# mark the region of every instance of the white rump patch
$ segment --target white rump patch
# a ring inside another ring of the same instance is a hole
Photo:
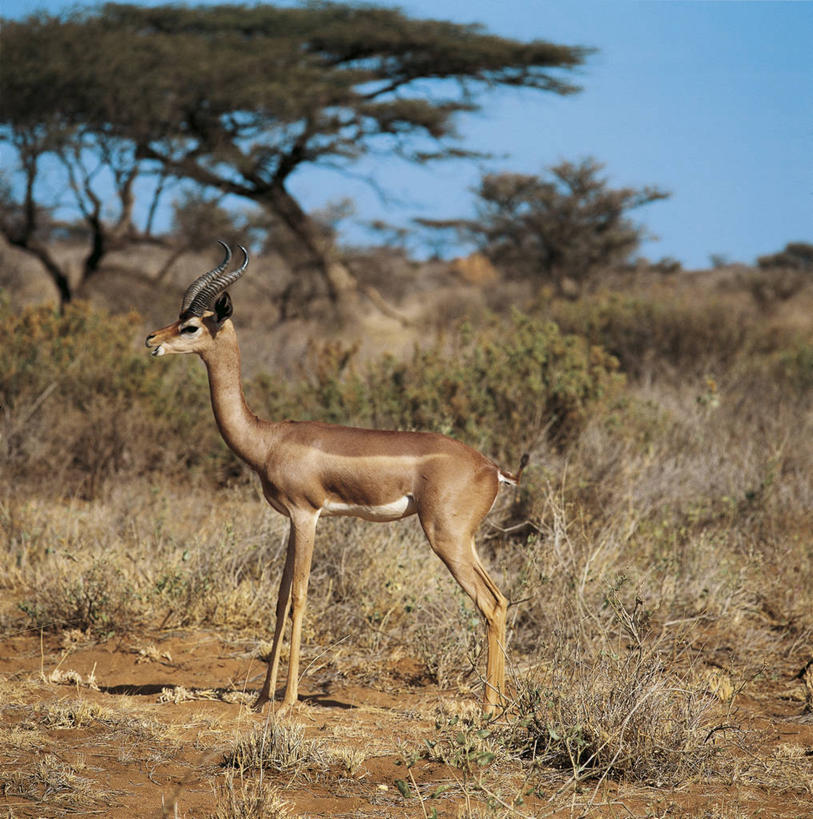
[[[384,522],[397,520],[412,514],[416,511],[416,505],[414,499],[410,494],[386,504],[376,505],[350,504],[339,501],[326,500],[322,507],[322,513],[331,516],[350,516],[362,518],[371,521]]]
[[[514,486],[518,485],[517,480],[507,475],[499,470],[498,475],[499,482],[505,484]]]

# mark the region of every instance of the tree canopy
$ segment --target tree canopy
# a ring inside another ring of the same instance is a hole
[[[772,254],[761,256],[757,259],[757,263],[760,268],[766,270],[777,269],[787,269],[806,272],[813,272],[813,244],[805,242],[789,242],[782,251]]]
[[[473,239],[494,263],[511,276],[553,281],[561,292],[569,289],[576,291],[598,271],[626,262],[644,238],[644,230],[629,218],[629,211],[668,197],[667,193],[656,188],[612,188],[601,174],[602,165],[591,158],[577,163],[562,162],[550,168],[541,176],[512,173],[486,174],[477,191],[478,219],[449,223]]]
[[[410,18],[397,8],[318,2],[283,8],[271,5],[165,6],[151,8],[113,4],[56,17],[41,15],[4,23],[0,113],[1,134],[30,158],[55,150],[75,167],[87,167],[87,152],[101,158],[125,188],[130,176],[147,168],[254,201],[273,212],[305,244],[320,267],[331,296],[349,284],[288,187],[289,177],[303,165],[317,163],[343,169],[368,151],[390,152],[417,162],[471,156],[456,130],[458,114],[479,110],[486,91],[505,86],[565,94],[578,90],[569,78],[590,50],[541,41],[523,42],[492,35],[479,26]],[[87,177],[77,173],[76,191]],[[121,218],[130,219],[126,205]]]

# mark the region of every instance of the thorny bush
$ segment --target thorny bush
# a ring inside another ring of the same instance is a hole
[[[6,301],[0,301],[0,319],[10,339],[0,349],[0,459],[11,479],[94,498],[111,478],[123,475],[132,478],[159,471],[165,476],[203,472],[217,484],[248,473],[225,447],[212,420],[204,369],[176,359],[154,366],[139,343],[143,331],[136,316],[112,316],[80,303],[68,305],[62,314],[45,306],[13,312]],[[444,343],[416,349],[408,362],[387,355],[367,365],[354,365],[352,351],[329,345],[312,352],[309,377],[297,382],[281,382],[262,374],[245,385],[251,401],[264,417],[310,419],[381,428],[437,430],[459,438],[495,456],[517,461],[522,451],[547,438],[562,443],[577,433],[594,406],[615,396],[623,384],[615,359],[578,336],[565,334],[551,321],[538,321],[517,313],[510,322],[497,322],[476,332],[463,325]]]

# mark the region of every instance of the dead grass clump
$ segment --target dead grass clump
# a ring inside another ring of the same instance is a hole
[[[183,627],[201,625],[227,626],[232,629],[260,630],[264,633],[273,628],[276,595],[284,558],[287,538],[287,520],[272,511],[259,499],[235,498],[233,504],[223,497],[214,506],[206,495],[195,493],[182,504],[207,506],[206,518],[194,524],[194,535],[170,530],[161,537],[167,559],[155,568],[150,589],[152,609],[161,613],[162,627]]]
[[[13,537],[0,553],[17,568],[6,584],[13,593],[0,608],[0,615],[13,629],[24,625],[37,630],[60,631],[96,640],[149,625],[155,627],[214,625],[237,629],[270,628],[273,624],[274,604],[285,547],[286,521],[263,504],[223,491],[212,504],[211,495],[193,487],[186,493],[176,493],[172,484],[155,483],[148,487],[136,482],[91,503],[76,501],[35,504],[8,499],[6,523]]]
[[[423,608],[423,621],[416,633],[417,640],[414,649],[426,668],[430,678],[443,689],[463,685],[479,666],[485,645],[485,624],[474,605],[461,589],[451,580],[437,578],[433,595],[429,596]]]
[[[257,778],[245,778],[242,773],[238,776],[234,771],[227,771],[224,777],[216,782],[214,789],[215,809],[209,816],[213,819],[286,819],[291,815],[287,802],[279,795],[279,789],[266,780],[261,775]]]
[[[376,654],[408,651],[413,656],[425,647],[431,651],[428,641],[447,637],[453,629],[457,587],[440,561],[432,552],[416,520],[383,525],[339,518],[321,521],[318,530],[305,626],[307,642],[360,650],[368,657],[363,663],[366,678],[371,681],[381,674],[382,664],[368,659]]]
[[[165,725],[147,717],[139,716],[123,709],[102,705],[92,701],[80,699],[41,703],[36,706],[33,713],[33,718],[36,723],[50,730],[61,730],[94,727],[100,729],[104,735],[114,735],[120,740],[126,738],[151,743],[160,743],[164,751],[177,747]]]
[[[304,627],[305,650],[310,645],[323,645],[327,663],[332,657],[350,653],[362,657],[352,671],[353,677],[375,685],[387,671],[387,658],[406,657],[420,661],[422,667],[409,675],[430,679],[443,688],[467,689],[479,685],[478,672],[485,665],[485,624],[473,604],[433,553],[416,519],[387,525],[337,518],[320,521],[309,590],[308,613]],[[504,585],[493,556],[481,548],[481,553],[499,585]],[[516,544],[505,544],[506,552],[518,556]]]
[[[304,726],[300,724],[269,720],[263,726],[253,728],[247,735],[239,736],[233,749],[224,756],[223,764],[242,773],[255,770],[269,770],[296,774],[308,770],[323,770],[327,765],[327,757],[321,745],[314,741],[305,739]]]
[[[65,560],[61,561],[60,571],[43,578],[29,599],[20,603],[20,608],[29,618],[35,628],[48,631],[67,629],[77,629],[103,638],[114,632],[130,630],[143,621],[143,610],[134,578],[119,562],[99,557],[92,560],[77,572],[75,565],[65,567]]]
[[[568,770],[573,780],[618,778],[662,786],[671,785],[706,771],[714,749],[705,743],[712,700],[705,685],[696,685],[690,658],[684,655],[677,636],[663,626],[665,612],[675,612],[669,601],[663,610],[648,558],[636,537],[640,522],[629,508],[608,519],[588,517],[567,499],[567,490],[548,487],[535,534],[512,562],[509,576],[522,580],[510,590],[510,598],[522,601],[514,613],[513,644],[540,660],[531,674],[516,673],[516,696],[506,716],[508,724],[502,736],[507,749],[538,766]],[[715,581],[715,556],[703,549],[697,561],[705,572],[703,589],[707,597]],[[677,585],[701,570],[691,562],[674,561],[665,570]],[[725,582],[720,585],[720,595],[729,595]],[[679,605],[697,605],[696,597]],[[675,555],[687,544],[674,544]],[[726,566],[717,568],[724,577]]]
[[[3,775],[2,790],[4,795],[20,797],[52,810],[69,813],[76,813],[93,808],[99,809],[104,805],[109,805],[112,794],[100,787],[97,782],[84,775],[85,767],[83,760],[77,759],[70,763],[50,752],[37,758],[30,767],[23,770],[10,771]]]
[[[47,674],[43,671],[40,676],[43,681],[47,683],[59,685],[70,685],[76,687],[77,690],[82,687],[86,687],[95,690],[100,690],[95,675],[95,668],[88,674],[84,677],[79,673],[74,670],[63,670],[57,667]]]
[[[214,700],[218,699],[218,693],[213,689],[199,689],[191,690],[179,685],[169,687],[163,687],[156,701],[160,704],[172,703],[177,705],[181,703],[202,700]]]
[[[342,771],[352,777],[356,776],[369,755],[367,746],[360,748],[350,745],[332,746],[328,752],[328,757],[331,763],[339,766]]]
[[[61,701],[44,706],[40,713],[39,718],[43,725],[52,729],[68,729],[84,727],[99,722],[108,725],[119,725],[122,721],[121,714],[113,710],[85,700],[78,700],[74,701]]]
[[[555,661],[547,677],[520,680],[517,695],[510,708],[508,727],[503,736],[507,746],[536,766],[558,768],[569,772],[574,780],[622,778],[663,788],[707,772],[715,749],[706,742],[711,701],[703,690],[693,689],[681,675],[665,670],[662,658],[652,651],[635,651],[625,656],[607,650],[594,657],[571,658],[570,662]]]

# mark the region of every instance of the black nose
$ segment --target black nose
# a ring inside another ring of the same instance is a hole
[[[146,348],[151,346],[151,342],[154,336],[154,334],[150,334],[150,335],[146,337],[145,344]]]

